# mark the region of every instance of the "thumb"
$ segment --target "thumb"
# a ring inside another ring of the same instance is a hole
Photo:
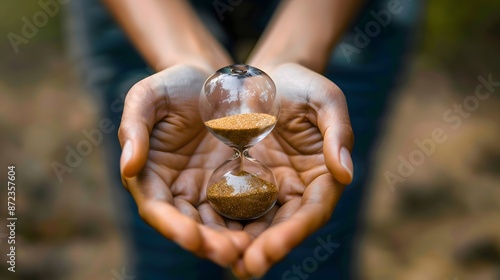
[[[352,150],[354,139],[345,97],[341,89],[328,79],[302,66],[291,64],[285,64],[275,69],[273,74],[276,84],[277,90],[285,94],[289,100],[304,100],[314,112],[314,117],[309,120],[318,127],[323,137],[323,151],[327,168],[334,178],[341,183],[346,185],[352,182],[354,169],[352,159],[349,151]]]
[[[121,123],[118,132],[118,136],[123,149],[120,160],[120,169],[122,177],[128,178],[136,176],[144,166],[148,158],[149,144],[149,138],[153,127],[157,121],[159,108],[166,108],[162,101],[166,98],[161,98],[160,94],[153,90],[152,86],[148,81],[149,78],[138,83],[131,88],[126,97]]]
[[[333,86],[328,94],[329,101],[323,102],[318,111],[318,126],[324,138],[323,147],[326,165],[330,172],[336,180],[343,184],[347,185],[351,183],[353,179],[354,167],[350,152],[352,149],[354,139],[347,106],[344,95],[338,87]]]

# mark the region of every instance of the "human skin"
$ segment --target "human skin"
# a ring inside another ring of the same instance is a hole
[[[217,214],[208,204],[204,188],[214,169],[232,154],[231,150],[206,130],[199,114],[198,105],[199,91],[208,73],[189,65],[178,65],[162,71],[136,84],[127,95],[119,135],[123,150],[120,165],[124,183],[136,201],[141,217],[166,237],[199,256],[208,258],[223,266],[232,266],[235,273],[241,277],[264,274],[274,263],[282,258],[294,247],[328,221],[345,185],[349,183],[352,177],[344,174],[344,160],[352,168],[348,151],[351,147],[353,139],[344,95],[333,83],[315,72],[296,64],[284,64],[276,69],[276,83],[283,107],[276,129],[251,150],[251,154],[273,170],[279,188],[278,205],[263,217],[246,224],[226,219]]]
[[[277,206],[262,218],[244,225],[221,217],[207,203],[204,188],[213,170],[231,155],[231,150],[206,131],[198,111],[198,96],[204,80],[217,69],[231,63],[229,56],[194,16],[194,11],[183,1],[141,1],[139,6],[135,0],[106,0],[109,6],[143,56],[158,72],[135,85],[127,95],[119,136],[123,150],[120,163],[123,182],[136,201],[142,218],[166,237],[199,256],[208,258],[223,266],[230,266],[238,277],[262,276],[276,262],[283,258],[293,248],[328,221],[345,185],[352,181],[353,167],[349,152],[353,144],[353,136],[344,95],[338,87],[320,74],[326,63],[331,49],[359,7],[362,1],[310,1],[290,0],[281,5],[270,25],[252,53],[248,62],[266,71],[274,79],[282,104],[281,116],[275,130],[251,151],[253,156],[271,168],[277,179],[280,191]],[[148,21],[141,20],[144,14],[148,14]]]

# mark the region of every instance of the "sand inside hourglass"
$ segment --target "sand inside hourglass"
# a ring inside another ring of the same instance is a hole
[[[268,211],[275,203],[278,191],[277,187],[273,184],[248,172],[244,171],[244,166],[240,166],[241,170],[236,170],[227,174],[220,180],[207,188],[207,198],[215,209],[220,213],[227,217],[234,219],[253,219],[259,217]],[[260,137],[274,126],[277,120],[275,116],[259,113],[250,113],[229,116],[205,122],[205,125],[217,135],[226,139],[238,147],[245,147],[257,138]]]
[[[251,219],[256,218],[267,212],[275,203],[278,191],[275,185],[267,181],[245,171],[239,171],[234,174],[227,174],[224,178],[207,189],[207,197],[218,212],[223,213],[234,219]]]
[[[276,117],[268,114],[258,113],[249,113],[245,114],[239,114],[211,120],[205,122],[206,127],[212,130],[216,134],[228,140],[233,144],[239,147],[245,146],[260,136],[267,130],[273,127],[277,121]]]

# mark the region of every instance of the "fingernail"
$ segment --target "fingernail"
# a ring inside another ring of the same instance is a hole
[[[123,169],[125,165],[130,159],[132,155],[132,142],[129,140],[127,140],[124,145],[122,151],[122,153],[120,163],[122,174],[124,174],[123,171]]]
[[[348,173],[350,176],[350,180],[348,181],[352,181],[353,177],[353,162],[349,151],[346,147],[342,147],[340,150],[340,163]]]

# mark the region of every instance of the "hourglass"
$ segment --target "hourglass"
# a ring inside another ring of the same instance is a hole
[[[200,98],[200,113],[206,127],[215,137],[234,150],[234,154],[217,168],[212,174],[207,186],[207,198],[212,207],[220,214],[230,219],[241,220],[255,219],[267,213],[274,205],[277,199],[278,189],[274,175],[268,167],[250,156],[249,149],[268,135],[275,126],[279,115],[280,105],[275,86],[270,77],[261,70],[248,65],[236,64],[221,69],[207,79],[201,91]]]

